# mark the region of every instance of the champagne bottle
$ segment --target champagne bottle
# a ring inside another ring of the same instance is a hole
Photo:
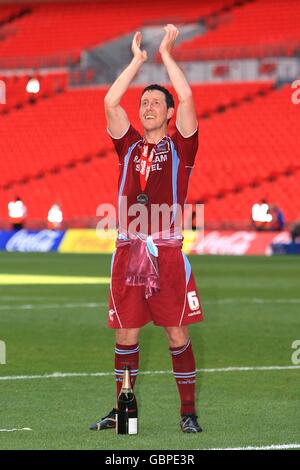
[[[130,377],[130,367],[125,365],[124,371],[122,387],[117,401],[117,409],[116,434],[137,434],[138,430],[138,415],[137,404],[135,396],[132,387]]]

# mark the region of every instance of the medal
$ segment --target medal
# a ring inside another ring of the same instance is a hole
[[[141,156],[140,161],[140,184],[142,191],[144,191],[150,174],[152,162],[155,154],[155,145],[153,148],[150,153],[149,158],[148,156],[149,146],[148,144],[144,144],[142,148]]]
[[[137,197],[137,203],[145,205],[148,203],[148,198],[147,194],[143,193],[140,193]]]

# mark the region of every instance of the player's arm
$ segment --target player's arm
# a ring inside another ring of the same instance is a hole
[[[106,118],[107,122],[108,130],[113,137],[118,138],[122,137],[128,128],[129,126],[129,121],[126,112],[120,105],[120,101],[143,63],[147,60],[147,54],[145,50],[141,51],[140,47],[142,38],[141,32],[137,32],[134,36],[131,49],[132,49],[133,57],[131,62],[111,86],[104,99],[104,105]]]
[[[179,103],[177,112],[176,123],[178,129],[184,137],[190,137],[196,130],[198,125],[193,97],[191,88],[183,72],[171,55],[176,39],[179,33],[178,29],[173,24],[169,24],[164,27],[165,33],[164,37],[160,45],[159,51],[171,82],[177,94]]]

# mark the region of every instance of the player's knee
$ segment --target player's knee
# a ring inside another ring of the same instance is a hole
[[[179,347],[183,346],[187,343],[188,339],[188,332],[186,328],[182,328],[178,327],[179,328],[167,328],[165,329],[168,339],[170,348],[171,347]]]
[[[127,346],[138,343],[139,332],[139,329],[120,329],[116,331],[116,342],[121,345]]]

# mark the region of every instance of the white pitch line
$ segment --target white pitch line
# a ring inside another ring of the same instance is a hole
[[[40,304],[42,305],[36,304],[26,304],[13,306],[11,305],[0,305],[0,310],[8,311],[11,310],[36,310],[59,309],[82,308],[98,308],[102,306],[106,306],[109,304],[102,302],[98,303],[74,303],[52,304]]]
[[[0,381],[27,380],[39,379],[58,378],[85,377],[99,377],[114,376],[114,372],[98,372],[92,373],[78,372],[70,373],[57,372],[50,374],[36,375],[4,376],[0,376]],[[298,366],[274,366],[248,367],[237,367],[217,368],[197,369],[197,372],[201,373],[230,372],[261,371],[284,370],[296,370],[300,369],[300,365]],[[160,371],[143,371],[139,372],[139,375],[155,375],[172,374],[172,371],[168,370],[169,371],[164,370]]]
[[[299,298],[291,299],[274,299],[254,298],[223,298],[225,299],[221,299],[202,301],[203,304],[237,304],[241,303],[266,304],[300,304],[300,300]]]
[[[229,450],[227,451],[236,450],[274,450],[295,449],[300,449],[300,443],[295,443],[291,444],[275,444],[263,446],[249,446],[243,447],[223,448],[217,448],[197,449],[200,450]]]
[[[255,367],[247,366],[236,367],[218,368],[197,369],[197,372],[234,372],[255,371],[266,371],[279,370],[283,370],[300,369],[300,365],[298,366],[259,366]]]
[[[1,300],[9,301],[12,300],[28,300],[28,299],[32,300],[33,296],[32,295],[28,296],[21,296],[17,295],[11,296],[2,296],[1,294]],[[51,299],[54,297],[46,296],[34,296],[35,301],[36,300],[40,300]]]
[[[32,429],[30,428],[15,428],[11,429],[0,429],[0,432],[8,432],[23,431],[32,431]]]
[[[107,307],[107,302],[90,302],[88,303],[80,302],[78,303],[36,304],[7,305],[0,305],[0,310],[6,311],[13,310],[36,310],[59,309],[82,308],[92,308]],[[229,299],[207,300],[202,301],[202,305],[211,305],[234,304],[246,303],[261,304],[300,304],[300,299],[264,299],[260,298],[240,299]],[[14,299],[17,300],[17,297]]]

